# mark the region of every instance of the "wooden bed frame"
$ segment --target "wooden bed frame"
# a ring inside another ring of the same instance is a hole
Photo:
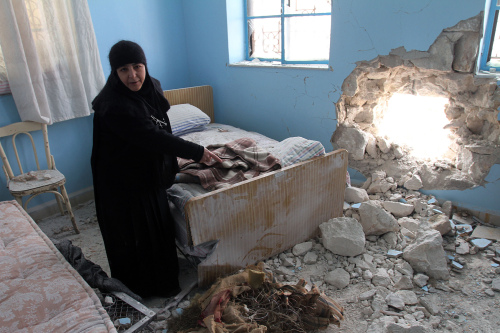
[[[218,190],[190,199],[185,206],[186,226],[193,245],[197,245],[212,240],[219,240],[218,245],[214,252],[198,266],[198,282],[200,286],[206,286],[212,283],[219,277],[233,273],[237,270],[280,253],[298,244],[318,235],[320,224],[332,218],[342,216],[348,159],[347,151],[342,149],[307,161],[298,163],[234,185],[228,188]],[[211,85],[164,91],[164,94],[172,105],[188,103],[198,107],[214,120],[213,95]]]

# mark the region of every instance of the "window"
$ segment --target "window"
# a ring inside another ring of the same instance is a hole
[[[264,61],[276,61],[282,64],[327,64],[329,59],[330,47],[331,19],[331,0],[245,0],[246,42],[246,54],[247,60],[258,59]]]
[[[482,51],[480,57],[480,63],[479,68],[481,71],[500,72],[500,25],[498,19],[500,8],[500,0],[491,0],[486,2],[486,7],[484,19],[484,37],[482,43]]]

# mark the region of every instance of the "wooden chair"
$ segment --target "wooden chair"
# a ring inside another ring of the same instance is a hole
[[[0,138],[10,136],[12,136],[12,144],[14,152],[19,168],[20,174],[16,175],[14,174],[0,140],[0,155],[7,180],[7,186],[10,192],[16,200],[25,210],[29,202],[36,196],[43,193],[51,193],[55,194],[56,200],[62,215],[64,215],[64,211],[61,198],[65,205],[76,233],[80,233],[79,232],[67,193],[64,185],[66,180],[63,174],[56,169],[54,159],[50,152],[47,125],[34,122],[18,122],[0,128]],[[31,142],[37,170],[24,173],[16,144],[16,137],[20,134],[24,134],[28,136]],[[33,137],[30,132],[37,131],[42,131],[47,165],[47,169],[41,170]],[[23,206],[22,199],[25,196],[29,196]]]

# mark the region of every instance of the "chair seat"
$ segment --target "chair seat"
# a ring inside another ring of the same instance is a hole
[[[14,195],[27,195],[59,186],[65,183],[65,178],[63,174],[57,170],[37,170],[22,174],[10,180],[9,185],[9,191]]]

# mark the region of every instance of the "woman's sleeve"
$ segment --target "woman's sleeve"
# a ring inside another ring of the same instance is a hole
[[[159,128],[151,118],[146,110],[135,107],[120,111],[116,110],[107,113],[103,120],[104,124],[113,134],[132,145],[139,147],[139,148],[153,152],[158,152],[197,161],[201,160],[204,152],[204,147],[194,143],[185,140],[167,132],[167,131]]]

